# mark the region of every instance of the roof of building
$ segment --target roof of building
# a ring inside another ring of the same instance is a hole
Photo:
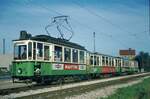
[[[119,53],[121,56],[126,55],[134,55],[135,56],[136,55],[136,51],[133,49],[129,48],[128,50],[120,50]]]

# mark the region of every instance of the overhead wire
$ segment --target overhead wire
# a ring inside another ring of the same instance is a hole
[[[77,2],[77,1],[72,1],[73,3],[74,4],[87,11],[87,12],[89,12],[91,15],[93,15],[99,18],[102,19],[106,22],[119,29],[120,30],[124,32],[128,33],[128,36],[125,37],[129,37],[131,36],[134,37],[134,38],[139,40],[139,37],[141,38],[141,36],[138,36],[138,34],[137,33],[132,33],[132,32],[126,30],[126,29],[123,28],[121,26],[115,23],[113,23],[113,22],[101,15],[97,14],[97,13],[90,9],[80,4],[80,3]],[[150,35],[150,29],[149,29],[149,35]],[[143,43],[139,41],[138,43]],[[118,41],[121,41],[118,39]],[[149,6],[150,7],[150,6]],[[150,9],[149,10],[150,10]],[[149,12],[150,13],[150,12]],[[150,18],[150,17],[149,17]],[[150,21],[149,21],[150,22]],[[150,28],[150,27],[149,27]],[[116,39],[117,40],[117,39]]]
[[[111,39],[115,40],[116,42],[122,46],[127,47],[126,44],[122,43],[121,41],[116,39],[117,38],[113,38],[113,36],[102,32],[99,33],[103,34],[103,36],[109,37]],[[57,11],[46,7],[42,5],[40,5],[40,7],[45,9],[49,11],[49,10],[51,11],[48,13],[52,14],[50,12],[52,12],[60,16],[64,15],[63,14]],[[96,30],[90,26],[84,24],[78,21],[74,18],[71,18],[79,24],[83,26],[93,32],[94,31]],[[53,18],[52,16],[51,18]],[[98,30],[98,32],[99,32],[99,31]],[[48,31],[48,33],[49,33],[49,32]]]
[[[127,45],[118,39],[117,38],[113,38],[113,36],[107,33],[105,33],[99,31],[97,33],[103,34],[102,35],[107,37],[115,41],[121,45],[122,46],[127,47]],[[76,22],[82,26],[83,26],[88,29],[92,31],[93,33],[93,31],[97,31],[96,29],[92,27],[87,25],[88,24],[84,24],[80,22],[73,18],[71,19],[75,21],[76,21]]]
[[[137,37],[136,33],[132,33],[132,32],[126,30],[119,25],[115,23],[114,23],[105,17],[99,14],[98,14],[92,10],[82,5],[76,1],[74,1],[72,2],[81,8],[85,10],[91,14],[101,19],[103,19],[103,21],[104,21],[112,25],[112,26],[117,28],[122,31],[130,34],[130,36],[137,38],[136,35]]]

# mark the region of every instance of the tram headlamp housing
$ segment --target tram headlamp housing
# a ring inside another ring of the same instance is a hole
[[[22,73],[22,69],[20,68],[16,71],[20,74]]]
[[[39,68],[38,67],[35,71],[36,74],[40,74],[41,72]]]

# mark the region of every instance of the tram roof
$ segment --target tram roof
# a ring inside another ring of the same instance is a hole
[[[71,42],[65,39],[50,37],[52,36],[42,35],[37,35],[32,37],[31,37],[27,39],[21,39],[15,40],[13,41],[26,40],[32,40],[46,42],[60,45],[74,48],[82,50],[86,50],[85,47],[80,45],[76,43]]]

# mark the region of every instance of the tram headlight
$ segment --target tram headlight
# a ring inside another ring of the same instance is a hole
[[[20,67],[17,72],[20,74],[22,73],[22,69]]]
[[[35,73],[39,75],[41,72],[39,68],[38,67],[35,71]]]

